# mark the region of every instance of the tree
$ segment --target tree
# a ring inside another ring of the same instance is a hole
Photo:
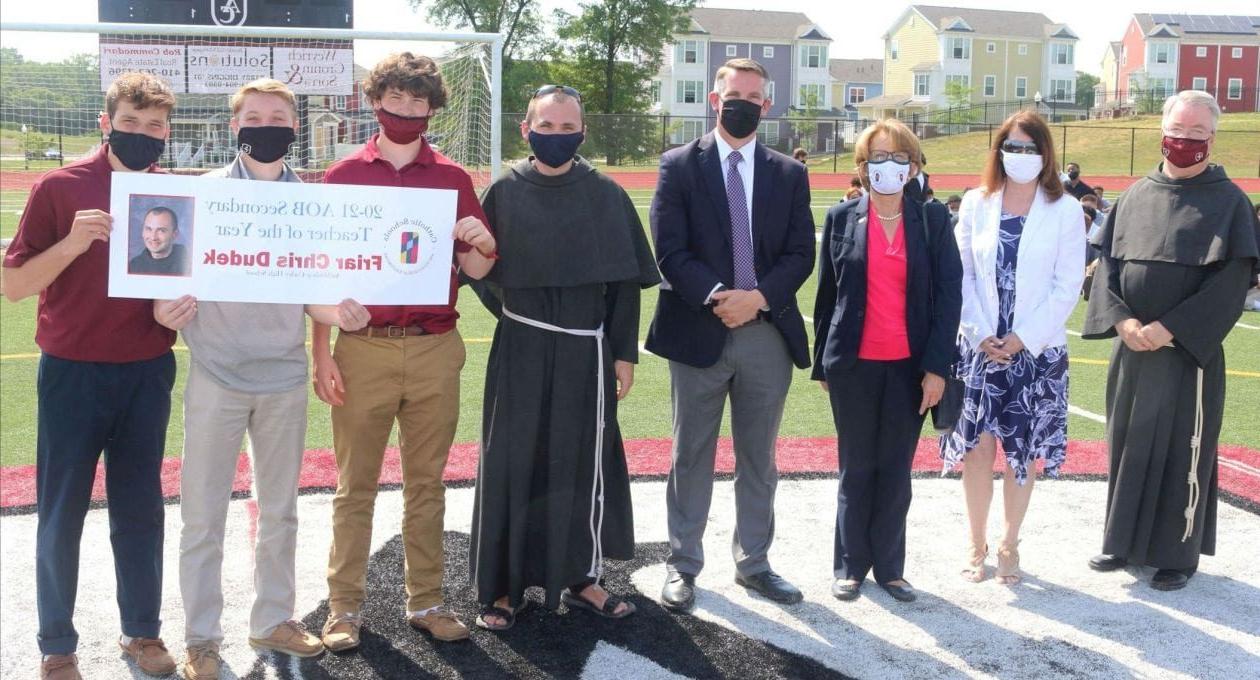
[[[592,113],[619,114],[643,113],[650,107],[648,90],[651,77],[657,73],[664,57],[663,48],[676,33],[685,29],[689,11],[695,6],[697,0],[591,0],[580,4],[581,12],[576,16],[560,9],[555,14],[560,42],[553,49],[554,56],[566,60],[568,83],[582,91],[587,111]],[[604,120],[599,131],[599,145],[611,166],[624,157],[635,157],[653,148],[659,132],[659,121],[647,116],[621,115]]]
[[[1076,81],[1075,100],[1077,104],[1090,108],[1094,107],[1096,94],[1096,88],[1100,81],[1098,77],[1088,73],[1076,71]]]
[[[794,107],[788,112],[787,116],[798,145],[810,152],[815,151],[818,129],[818,119],[821,113],[819,107],[821,103],[817,95],[812,93],[802,95],[802,108]]]
[[[538,0],[432,0],[428,8],[427,17],[436,24],[446,27],[468,28],[475,32],[504,33],[503,56],[505,63],[515,57],[517,47],[530,47],[540,34],[541,25]],[[413,10],[419,10],[425,0],[409,0]]]

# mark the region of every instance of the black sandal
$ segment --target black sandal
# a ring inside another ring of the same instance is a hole
[[[524,598],[521,603],[515,610],[497,606],[493,604],[484,605],[474,624],[483,629],[493,631],[505,631],[510,629],[514,626],[517,616],[525,612],[530,607],[531,599]],[[501,619],[505,622],[501,624],[492,624],[484,620],[486,616],[496,617]]]
[[[571,608],[582,609],[610,619],[622,619],[636,612],[636,608],[634,604],[623,599],[609,594],[602,608],[598,607],[588,600],[570,589],[566,588],[561,595],[561,600]],[[627,607],[617,614],[618,607],[624,603]]]

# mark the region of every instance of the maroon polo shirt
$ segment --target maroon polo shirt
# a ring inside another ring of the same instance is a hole
[[[324,183],[457,190],[456,220],[473,216],[489,227],[469,175],[462,167],[435,150],[424,139],[415,160],[399,169],[381,156],[377,141],[379,133],[370,138],[360,149],[330,166],[324,177]],[[459,285],[454,260],[451,267],[450,297],[447,305],[389,305],[371,305],[366,307],[371,314],[370,326],[420,326],[430,333],[444,333],[453,329],[459,316],[455,308]],[[469,252],[473,246],[458,240],[454,245],[454,253]]]
[[[45,353],[64,359],[93,362],[120,363],[151,359],[168,352],[175,339],[176,333],[161,326],[154,320],[152,300],[108,298],[109,244],[104,241],[94,241],[88,249],[67,266],[39,296],[36,342]],[[3,267],[19,267],[69,235],[76,211],[95,209],[109,212],[112,170],[106,143],[97,154],[46,173],[33,186],[15,236],[3,261]],[[128,238],[128,225],[116,222],[110,238]],[[161,172],[154,165],[149,172]]]

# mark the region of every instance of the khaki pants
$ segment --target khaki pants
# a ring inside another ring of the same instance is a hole
[[[364,598],[366,569],[369,556],[374,507],[384,452],[395,420],[399,423],[404,509],[402,522],[408,610],[417,611],[442,604],[444,491],[442,477],[459,416],[459,375],[465,360],[465,347],[457,329],[444,334],[396,338],[373,338],[340,333],[333,354],[345,384],[344,406],[331,408],[334,444],[339,475],[337,492],[333,501],[333,538],[327,570],[331,613],[358,612]]]
[[[190,366],[185,395],[185,433],[181,482],[180,588],[186,616],[185,640],[190,643],[222,642],[223,634],[220,621],[224,604],[221,583],[226,518],[243,437],[248,432],[254,496],[258,509],[257,531],[253,546],[255,598],[250,617],[250,637],[266,638],[278,624],[293,618],[295,603],[295,559],[298,524],[296,503],[307,421],[308,387],[304,384],[291,391],[267,394],[248,394],[223,387],[193,361]]]

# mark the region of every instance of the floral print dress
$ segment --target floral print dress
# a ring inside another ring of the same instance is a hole
[[[960,360],[955,369],[964,386],[964,399],[961,417],[954,430],[941,438],[941,455],[950,470],[960,465],[965,454],[976,446],[982,433],[989,432],[999,441],[1019,484],[1025,483],[1030,469],[1034,471],[1037,458],[1045,460],[1044,470],[1047,475],[1055,477],[1066,456],[1068,357],[1065,346],[1049,347],[1036,358],[1027,350],[1022,350],[1008,366],[989,361],[983,351],[971,348],[965,339],[959,338]],[[1005,337],[1014,325],[1013,317],[1018,247],[1026,218],[1002,213],[996,267],[999,310],[996,337]]]

